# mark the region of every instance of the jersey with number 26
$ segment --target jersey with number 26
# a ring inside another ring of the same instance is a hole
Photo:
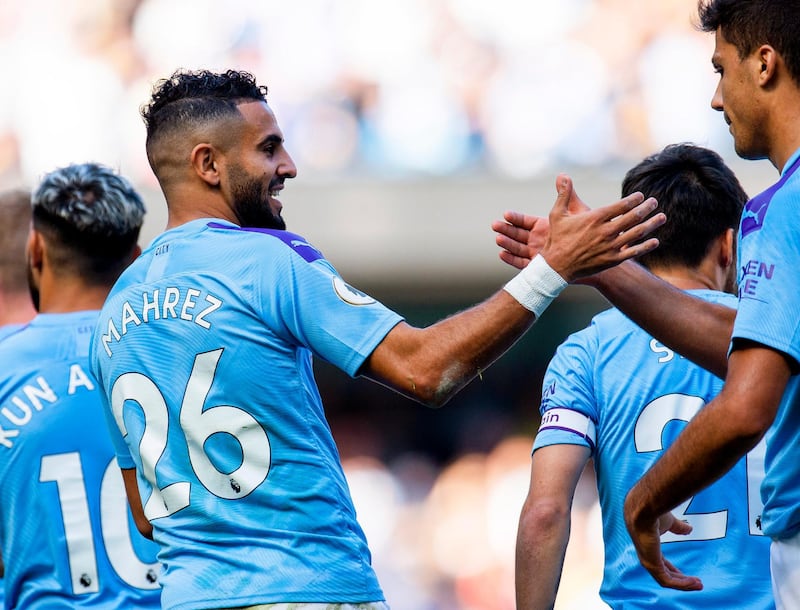
[[[660,587],[639,563],[623,520],[623,503],[628,491],[662,454],[693,416],[721,390],[723,381],[657,342],[615,309],[597,315],[589,327],[572,335],[560,346],[545,375],[541,406],[542,422],[533,448],[557,444],[581,444],[592,449],[602,515],[605,559],[601,596],[612,608],[639,609],[747,608],[752,610],[773,608],[769,568],[769,538],[762,535],[759,487],[764,475],[764,446],[763,442],[719,481],[676,508],[672,513],[693,525],[693,532],[686,536],[662,535],[663,555],[685,573],[702,577],[703,591],[685,592]],[[694,296],[736,307],[736,296],[708,290],[693,290]]]
[[[161,234],[121,277],[104,306],[93,342],[93,365],[107,393],[119,463],[124,467],[136,466],[144,509],[161,547],[163,607],[180,609],[241,606],[277,602],[363,602],[383,599],[324,412],[312,371],[312,353],[355,376],[367,356],[402,318],[367,296],[347,286],[320,253],[299,236],[285,231],[245,229],[223,221],[196,220]]]
[[[5,571],[5,607],[32,610],[95,608],[106,610],[160,608],[159,566],[156,562],[156,545],[139,534],[130,516],[122,480],[109,437],[101,392],[88,367],[89,338],[97,320],[97,311],[41,315],[0,342],[0,540]]]

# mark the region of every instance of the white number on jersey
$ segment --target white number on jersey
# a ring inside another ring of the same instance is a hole
[[[702,398],[680,394],[669,394],[655,399],[644,408],[636,423],[634,434],[636,450],[641,453],[664,450],[662,434],[668,423],[674,420],[689,422],[705,404]],[[676,518],[687,521],[694,529],[689,535],[678,535],[667,532],[661,536],[662,542],[669,542],[709,540],[721,538],[726,535],[728,510],[722,510],[711,513],[691,513],[687,512],[694,498],[690,498],[672,511]],[[764,477],[764,461],[765,441],[763,440],[748,454],[746,463],[747,483],[748,518],[750,533],[754,535],[763,535],[759,526],[760,518],[763,508],[759,490],[761,482]]]
[[[192,469],[205,489],[219,497],[227,499],[238,499],[247,496],[266,479],[271,465],[271,451],[268,436],[257,420],[241,408],[227,405],[204,406],[214,381],[216,370],[223,348],[196,355],[181,404],[179,421]],[[157,466],[167,449],[169,416],[167,405],[162,393],[152,380],[140,373],[126,373],[119,377],[112,388],[111,405],[118,426],[125,437],[127,432],[123,417],[123,407],[126,401],[131,400],[139,404],[145,416],[145,428],[139,446],[143,475],[152,487],[152,493],[144,505],[145,516],[150,520],[170,515],[188,506],[190,502],[191,482],[178,480],[162,487],[157,482]],[[238,468],[231,472],[220,471],[206,453],[205,444],[210,437],[219,433],[230,435],[239,443],[242,451],[242,461]]]
[[[97,592],[100,588],[94,538],[92,534],[89,507],[80,456],[77,452],[42,456],[39,482],[56,482],[66,541],[68,561],[71,575],[73,593],[77,595]],[[102,542],[112,567],[119,577],[130,586],[142,589],[158,589],[159,585],[157,581],[158,565],[141,562],[133,549],[127,513],[127,502],[121,472],[113,458],[106,469],[101,483],[100,496],[100,511]]]

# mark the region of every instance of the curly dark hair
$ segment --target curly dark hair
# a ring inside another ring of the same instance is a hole
[[[800,35],[797,30],[800,26],[800,0],[699,0],[698,5],[699,28],[706,32],[713,32],[719,29],[727,41],[736,47],[740,58],[744,58],[762,44],[769,44],[781,55],[793,80],[800,84]]]
[[[46,174],[31,196],[33,227],[48,238],[51,261],[56,268],[81,275],[87,281],[104,283],[115,280],[129,262],[137,242],[145,214],[145,208],[142,198],[127,179],[109,167],[96,163],[82,163],[61,167]]]
[[[257,84],[254,75],[244,71],[229,70],[223,73],[218,73],[207,70],[190,71],[186,70],[177,70],[171,76],[156,83],[150,101],[141,107],[141,114],[147,130],[147,140],[149,144],[156,136],[188,124],[200,124],[236,113],[236,106],[246,100],[266,101],[267,87]]]

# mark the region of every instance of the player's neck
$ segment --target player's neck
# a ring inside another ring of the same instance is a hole
[[[109,286],[88,285],[84,282],[76,278],[62,278],[55,284],[53,280],[43,279],[40,289],[39,313],[67,313],[81,311],[100,310],[109,292]]]
[[[787,162],[800,147],[800,88],[793,81],[786,84],[783,95],[777,99],[769,115],[769,119],[763,128],[767,133],[767,140],[769,144],[769,159],[779,172],[783,171]]]
[[[670,268],[668,269],[652,269],[653,274],[679,289],[684,290],[723,290],[717,281],[702,272],[695,270],[680,268]]]

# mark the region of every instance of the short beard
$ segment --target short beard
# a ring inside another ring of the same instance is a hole
[[[237,217],[241,227],[286,230],[285,220],[278,214],[273,213],[268,201],[268,194],[263,187],[263,183],[251,178],[240,168],[235,167],[230,169],[230,175],[232,183],[233,210]]]

